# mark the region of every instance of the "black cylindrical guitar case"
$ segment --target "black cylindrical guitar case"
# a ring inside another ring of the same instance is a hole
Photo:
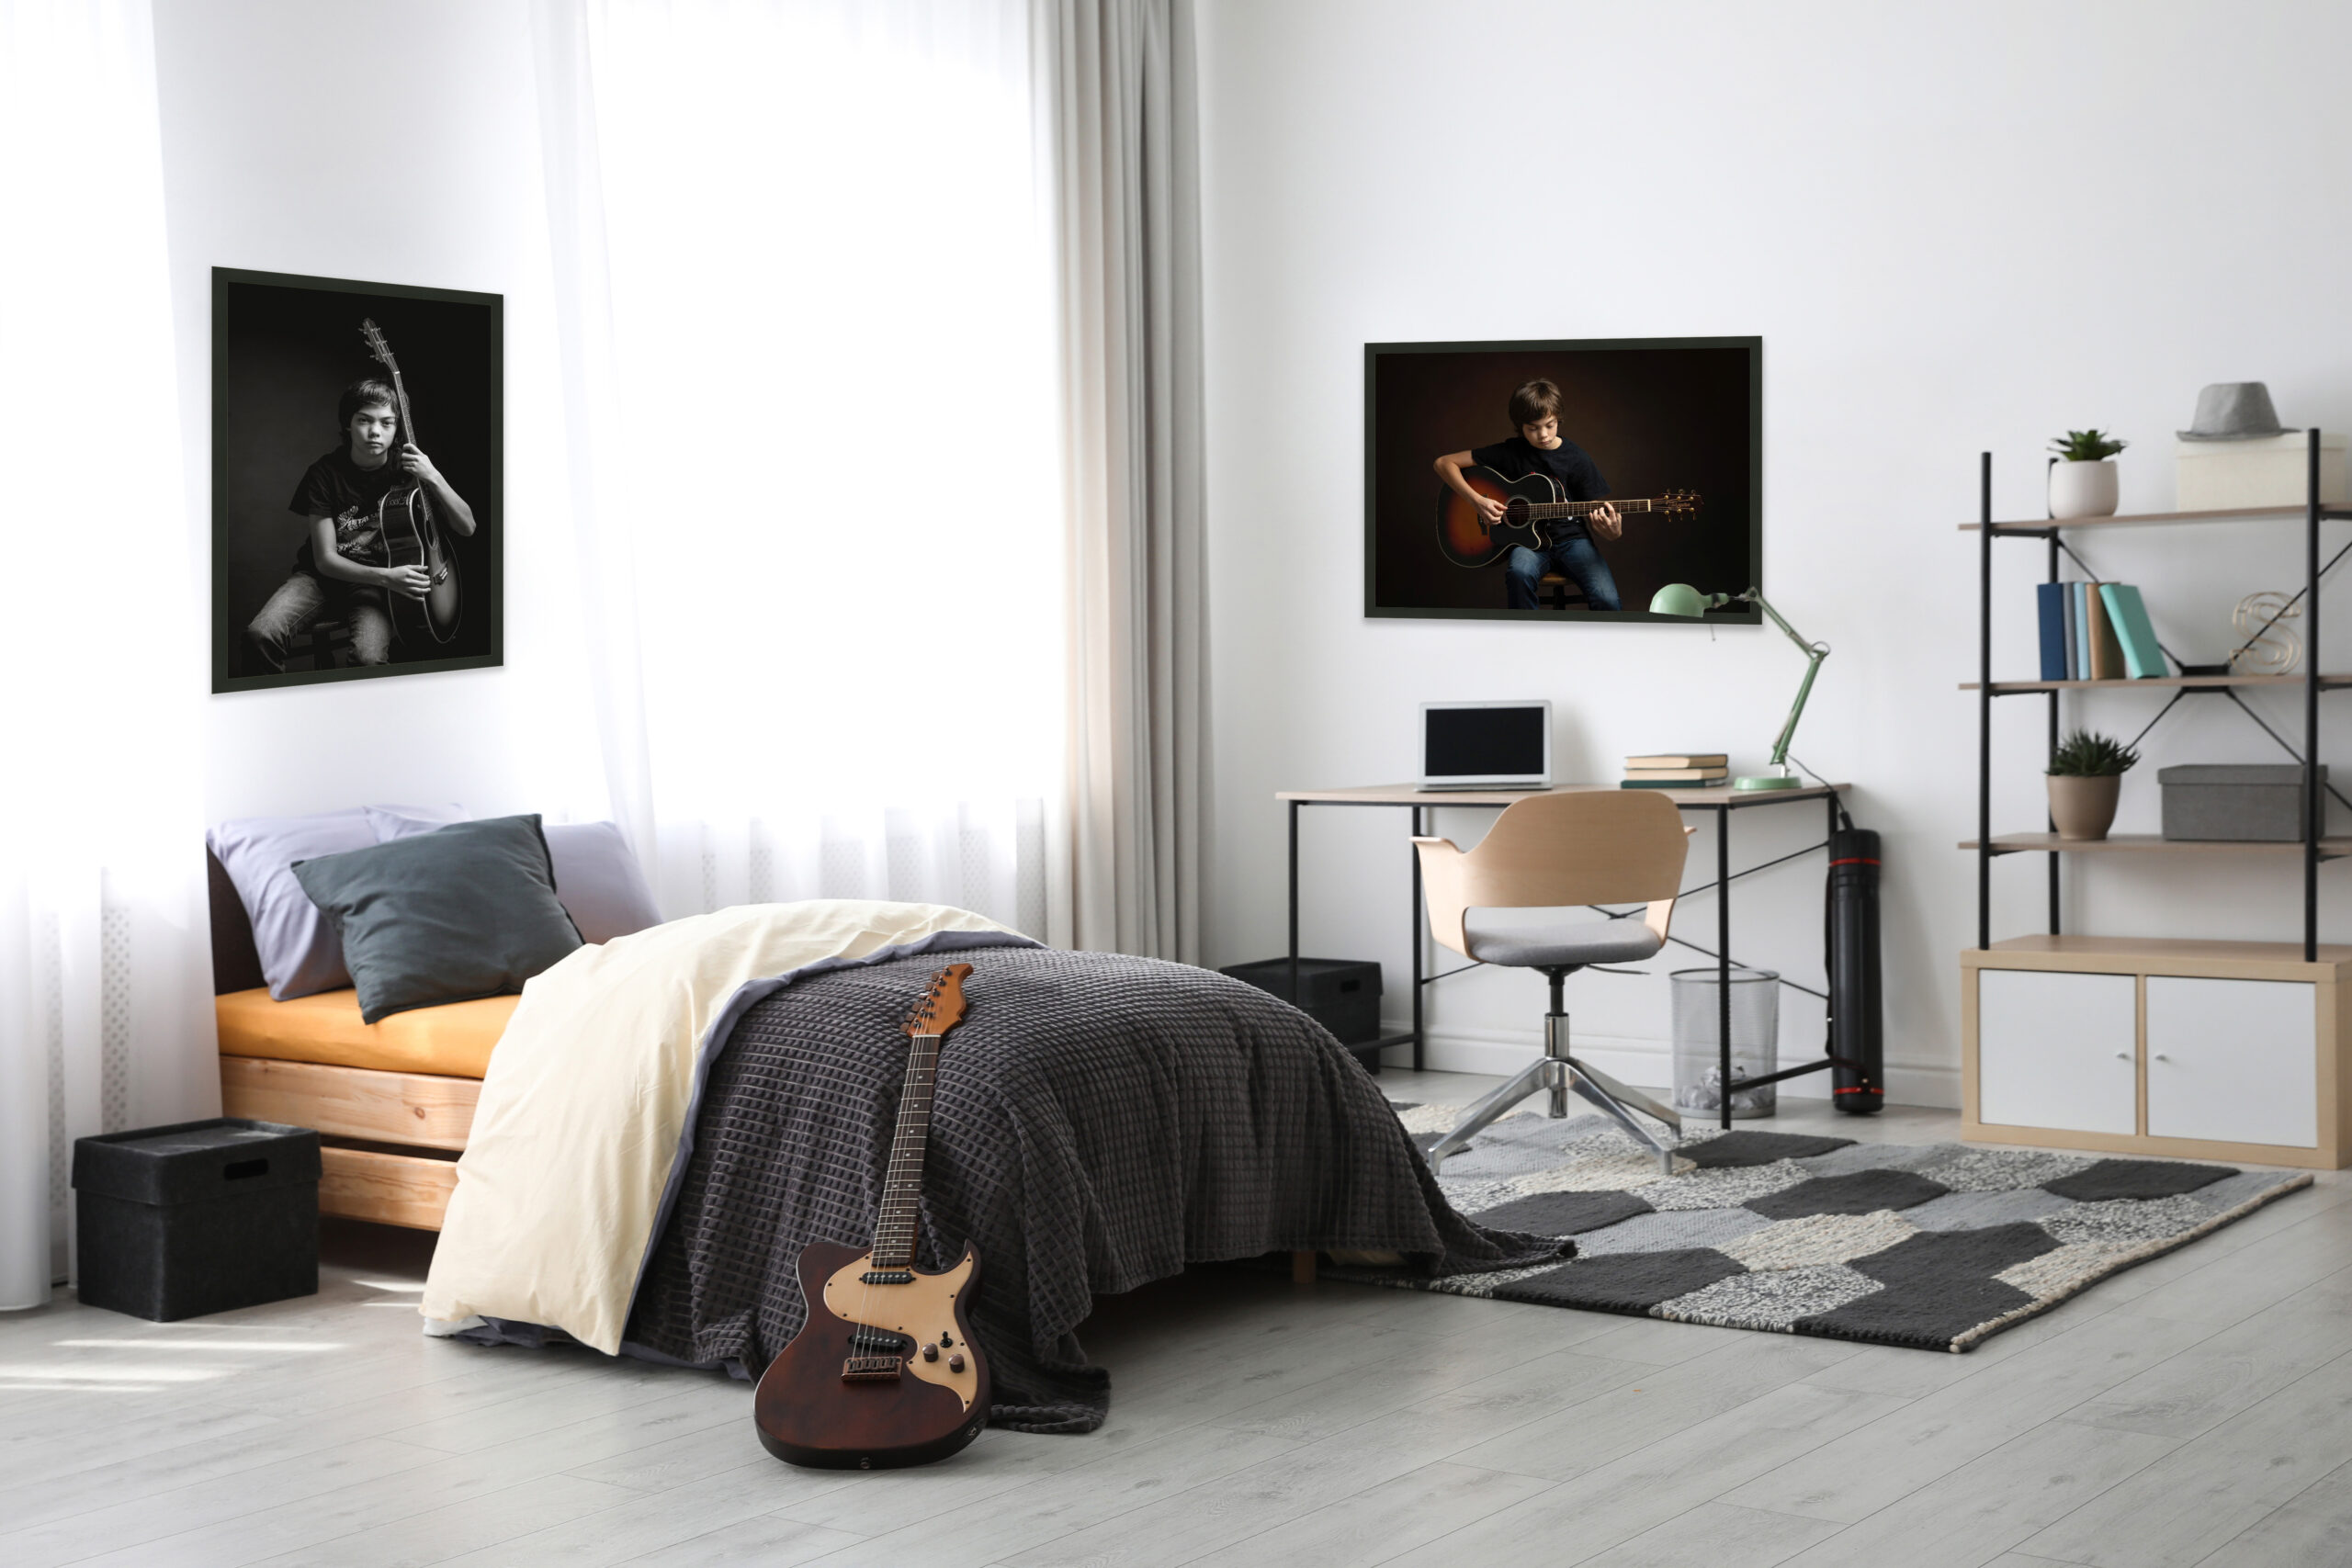
[[[1882,978],[1879,929],[1880,840],[1876,831],[1848,829],[1830,835],[1826,944],[1829,961],[1829,1043],[1831,1054],[1841,1060],[1833,1068],[1833,1103],[1843,1112],[1876,1113],[1883,1104]]]

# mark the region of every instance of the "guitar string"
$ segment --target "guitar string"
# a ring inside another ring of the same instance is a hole
[[[891,1155],[886,1169],[875,1241],[869,1251],[859,1308],[860,1323],[872,1327],[874,1292],[878,1286],[875,1277],[884,1270],[880,1255],[886,1235],[893,1234],[893,1190],[899,1179],[899,1162],[907,1139],[926,1041],[935,1054],[939,1036],[910,1032],[910,1062],[894,1131]],[[939,982],[936,978],[918,1010],[917,1017],[923,1025],[931,1023],[930,1010],[937,999]],[[911,1268],[911,1246],[908,1247],[909,1264]]]

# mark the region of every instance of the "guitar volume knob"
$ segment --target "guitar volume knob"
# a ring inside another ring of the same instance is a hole
[[[950,1355],[948,1361],[949,1370],[954,1372],[959,1372],[963,1371],[965,1366],[965,1358],[960,1351]]]
[[[939,1357],[939,1347],[926,1344],[922,1348],[922,1359],[928,1362],[935,1362]]]

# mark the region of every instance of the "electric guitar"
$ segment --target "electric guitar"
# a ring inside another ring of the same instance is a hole
[[[1566,500],[1556,479],[1537,471],[1512,481],[1483,466],[1467,466],[1461,470],[1464,481],[1479,494],[1505,503],[1508,511],[1501,521],[1489,524],[1478,507],[1450,486],[1441,485],[1436,521],[1439,547],[1453,565],[1473,569],[1490,565],[1518,545],[1540,551],[1553,543],[1548,523],[1582,517],[1612,504],[1622,513],[1680,516],[1695,513],[1702,502],[1697,491],[1675,491],[1657,498],[1578,502]]]
[[[441,644],[453,640],[463,607],[457,564],[444,539],[423,483],[402,476],[379,502],[379,523],[390,567],[417,566],[425,569],[431,584],[422,601],[396,591],[387,591],[394,635],[404,642],[413,634]],[[401,444],[419,444],[401,371],[384,337],[371,319],[363,319],[362,334],[372,355],[390,373],[395,392]]]
[[[803,1328],[764,1371],[754,1394],[754,1420],[761,1444],[782,1461],[808,1467],[868,1469],[905,1466],[944,1459],[970,1443],[989,1420],[989,1371],[970,1332],[966,1308],[977,1290],[978,1258],[968,1242],[958,1263],[935,1275],[913,1268],[922,1170],[941,1042],[966,1013],[962,985],[973,966],[958,963],[938,972],[905,1026],[912,1041],[874,1242],[865,1253],[836,1243],[812,1242],[801,1253],[797,1274],[808,1309]]]

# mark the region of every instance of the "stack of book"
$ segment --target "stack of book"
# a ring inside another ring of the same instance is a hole
[[[1727,777],[1727,755],[1723,753],[1669,753],[1628,756],[1622,788],[1706,788],[1723,784]]]
[[[2165,676],[2169,671],[2137,587],[2093,581],[2042,583],[2037,586],[2041,681],[2119,680]]]

